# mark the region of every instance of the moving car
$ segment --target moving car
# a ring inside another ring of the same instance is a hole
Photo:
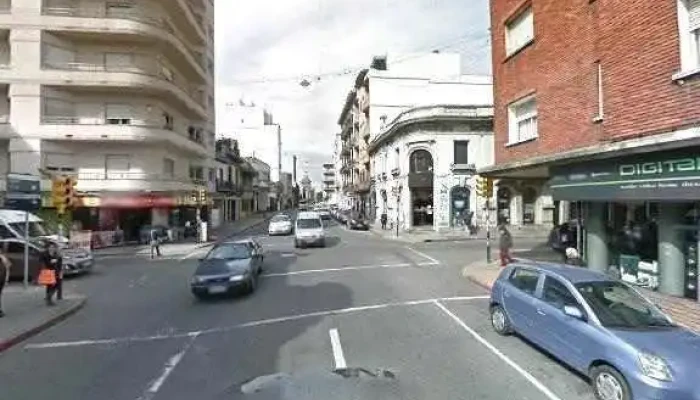
[[[603,400],[700,399],[700,387],[697,383],[700,369],[700,336],[674,324],[670,318],[637,291],[625,283],[589,269],[547,263],[514,264],[504,268],[493,286],[490,302],[491,325],[498,334],[505,335],[515,332],[537,345],[577,371],[590,377],[596,397]]]
[[[369,225],[367,220],[356,213],[352,213],[348,218],[346,223],[348,228],[352,230],[369,230]]]
[[[294,242],[295,248],[311,246],[315,246],[326,247],[325,235],[324,224],[319,214],[315,212],[300,212],[297,216],[295,224],[295,238]]]
[[[262,270],[263,258],[262,249],[257,247],[252,239],[246,239],[218,244],[209,251],[205,257],[200,260],[191,282],[191,291],[196,298],[202,299],[212,295],[231,294],[238,289],[243,289],[248,293],[254,292],[257,287],[259,276]]]
[[[291,217],[285,214],[276,214],[270,221],[268,227],[268,232],[270,236],[279,235],[290,235],[293,231],[293,225]]]
[[[331,219],[331,214],[329,210],[327,209],[319,209],[317,212],[323,221],[330,221]]]

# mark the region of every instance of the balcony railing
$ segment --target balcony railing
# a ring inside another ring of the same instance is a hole
[[[161,12],[144,7],[138,7],[138,10],[133,9],[113,10],[108,11],[103,8],[73,7],[44,7],[41,12],[45,15],[68,17],[87,18],[124,19],[146,24],[163,30],[177,38],[180,42],[183,48],[192,58],[203,71],[207,70],[203,59],[195,56],[192,49],[195,47],[175,25],[172,21]]]
[[[200,90],[176,73],[165,64],[154,59],[149,61],[143,61],[120,65],[108,65],[105,63],[99,63],[95,64],[91,63],[67,62],[47,60],[43,61],[42,66],[45,69],[65,70],[87,72],[131,73],[144,75],[157,78],[167,82],[173,85],[184,92],[195,102],[200,106],[204,103]]]
[[[204,146],[204,139],[200,136],[198,137],[189,133],[182,132],[178,130],[174,130],[173,127],[165,124],[159,124],[134,118],[134,119],[124,116],[120,118],[98,118],[86,117],[64,116],[42,116],[41,120],[42,124],[55,125],[74,125],[97,126],[132,126],[149,129],[157,129],[173,131],[180,136],[184,137],[197,144]]]

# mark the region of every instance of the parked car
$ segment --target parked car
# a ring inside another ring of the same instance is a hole
[[[498,334],[506,335],[515,332],[537,345],[577,371],[590,377],[594,393],[598,399],[630,400],[635,399],[700,399],[700,387],[698,383],[700,336],[673,323],[669,317],[632,287],[625,283],[589,269],[546,263],[514,263],[503,269],[493,286],[490,302],[490,317],[493,328]]]
[[[291,217],[285,214],[278,214],[271,218],[268,227],[268,233],[270,236],[279,235],[290,235],[293,231],[293,225]]]
[[[250,239],[221,243],[212,248],[205,257],[200,260],[191,282],[191,290],[194,296],[200,299],[213,295],[231,294],[238,289],[243,288],[248,293],[254,292],[257,287],[259,276],[262,270],[263,258],[262,250],[256,247]]]
[[[327,222],[331,220],[331,214],[329,210],[327,209],[320,209],[317,211],[322,220]]]
[[[64,276],[78,275],[91,272],[94,266],[94,259],[92,253],[87,250],[71,247],[67,244],[59,243],[47,238],[32,238],[29,242],[29,261],[28,265],[29,269],[28,274],[30,280],[34,280],[38,275],[39,270],[43,267],[41,257],[46,250],[48,244],[52,242],[58,245],[63,258],[63,264]],[[11,262],[10,279],[16,280],[23,279],[24,275],[24,263],[25,241],[20,239],[12,238],[2,240],[1,244],[3,251]]]
[[[338,219],[341,224],[346,225],[350,218],[350,213],[352,213],[348,210],[341,210],[338,215]]]
[[[300,212],[297,217],[294,230],[295,234],[294,244],[296,248],[310,246],[326,247],[325,235],[324,224],[319,214],[315,212]]]

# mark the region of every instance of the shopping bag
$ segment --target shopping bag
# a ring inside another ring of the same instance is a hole
[[[40,271],[37,281],[39,285],[46,286],[51,286],[56,284],[56,276],[55,271],[48,269],[45,268]]]

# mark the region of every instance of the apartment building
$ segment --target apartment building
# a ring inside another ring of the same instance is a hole
[[[575,241],[570,244],[579,248],[589,267],[603,271],[615,265],[624,280],[652,287],[668,294],[697,299],[700,197],[698,153],[700,144],[700,0],[655,1],[641,0],[617,1],[491,0],[492,56],[495,87],[495,166],[480,171],[499,180],[498,201],[502,222],[551,224],[575,220]]]
[[[125,229],[128,238],[144,223],[172,225],[189,218],[189,212],[209,205],[197,202],[194,192],[213,191],[214,145],[214,0],[109,0],[0,0],[0,91],[4,91],[0,105],[0,175],[8,172],[51,175],[65,174],[78,177],[78,190],[84,194],[82,205],[73,215],[88,229]],[[51,190],[48,179],[42,185],[44,192]],[[51,207],[48,194],[44,206]]]
[[[324,201],[330,204],[337,204],[336,188],[335,167],[335,163],[324,163],[322,167],[323,167],[323,178],[322,185],[323,183]]]

